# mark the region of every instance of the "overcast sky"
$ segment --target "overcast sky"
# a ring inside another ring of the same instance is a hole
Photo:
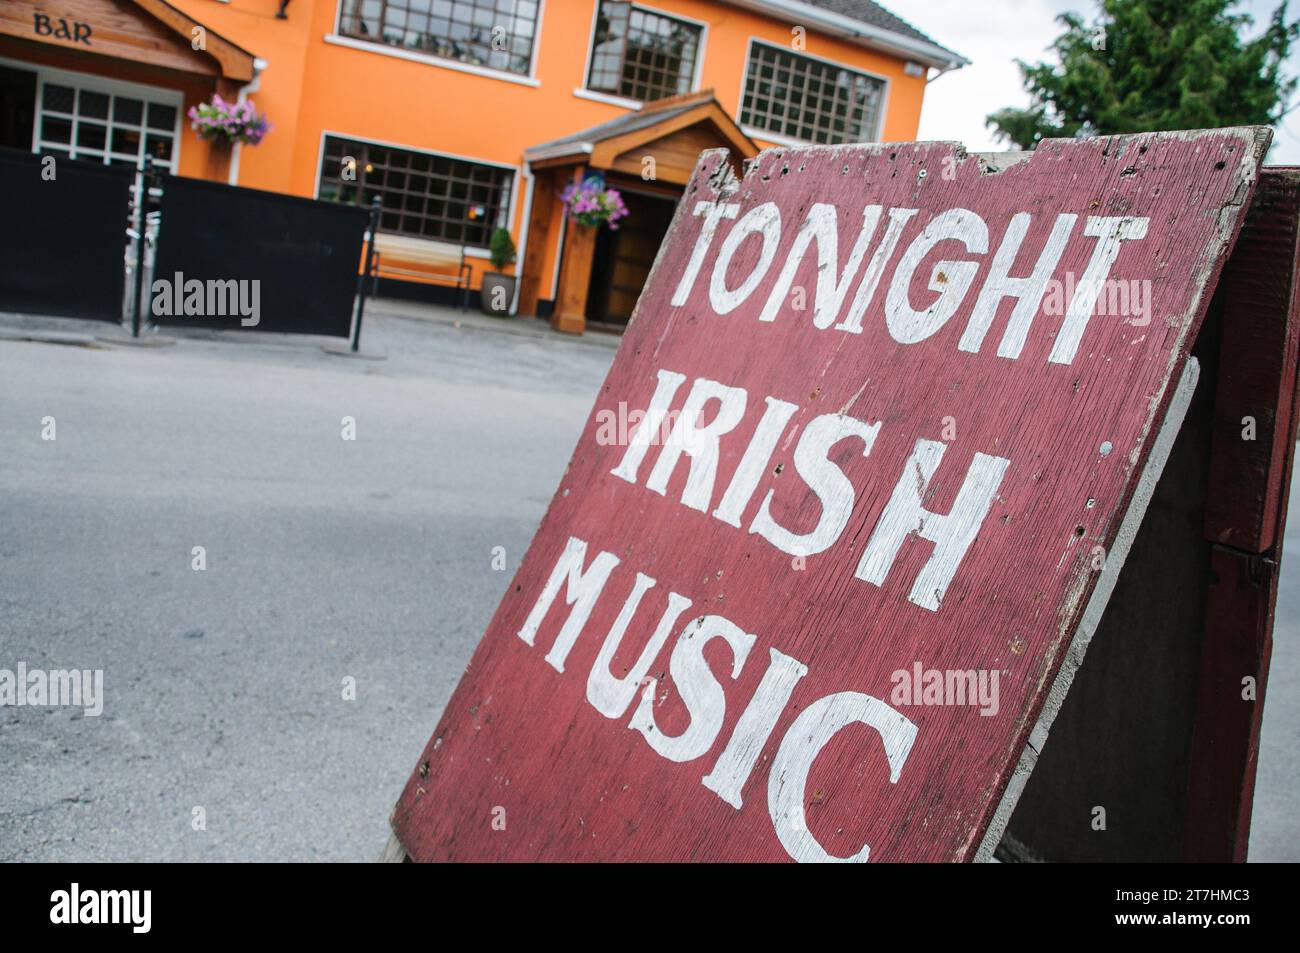
[[[1018,58],[1032,62],[1044,58],[1049,44],[1062,31],[1055,18],[1059,13],[1073,9],[1091,23],[1100,5],[1092,0],[890,0],[881,0],[883,5],[941,43],[972,60],[973,64],[932,81],[925,98],[919,136],[923,140],[956,140],[973,150],[1005,149],[1009,146],[997,143],[983,122],[986,114],[1008,105],[1023,106],[1029,103],[1014,61]],[[1275,132],[1274,144],[1268,160],[1271,164],[1300,164],[1300,109],[1295,110]],[[1252,37],[1260,32],[1280,0],[1247,0],[1238,7],[1256,17]],[[1300,74],[1300,49],[1288,61],[1289,75]],[[1293,19],[1300,13],[1300,3],[1291,3],[1288,16]]]

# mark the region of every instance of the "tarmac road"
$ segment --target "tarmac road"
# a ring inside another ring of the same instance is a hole
[[[374,860],[388,838],[386,818],[550,500],[614,352],[612,347],[373,317],[367,319],[365,344],[390,355],[383,363],[326,356],[314,345],[183,339],[173,348],[104,350],[0,340],[0,667],[103,669],[107,703],[100,718],[65,708],[0,708],[0,860]],[[40,440],[40,420],[55,417],[56,441]],[[206,571],[191,569],[194,546],[206,547]],[[356,419],[356,441],[341,439],[343,417]],[[495,546],[506,549],[506,571],[491,569]],[[342,698],[347,677],[355,678],[356,701]],[[194,831],[195,808],[205,809],[206,830]]]
[[[461,326],[369,316],[365,344],[389,355],[380,363],[332,357],[304,340],[183,338],[175,348],[92,348],[0,339],[0,667],[104,669],[106,704],[101,718],[65,708],[0,708],[0,860],[373,860],[387,839],[388,813],[550,500],[614,352],[607,342],[567,340],[468,320]],[[1256,797],[1252,859],[1300,861],[1300,639],[1300,499],[1293,498]],[[42,417],[54,416],[57,440],[41,440]],[[344,416],[356,420],[356,440],[341,439]],[[192,569],[195,546],[205,547],[206,570]],[[491,568],[496,546],[506,550],[506,570]],[[44,327],[86,331],[80,322],[45,322]],[[348,678],[355,679],[355,701],[343,698]]]

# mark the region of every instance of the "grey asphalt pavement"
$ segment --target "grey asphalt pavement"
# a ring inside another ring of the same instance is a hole
[[[103,668],[107,701],[101,718],[66,708],[0,708],[0,860],[374,860],[387,838],[387,816],[548,503],[614,352],[607,339],[562,339],[537,327],[441,313],[435,322],[411,320],[419,310],[390,303],[368,318],[364,343],[389,359],[371,362],[330,356],[306,340],[185,334],[174,347],[151,349],[14,340],[23,326],[81,333],[103,330],[80,322],[1,320],[0,393],[0,668]],[[1300,518],[1289,529],[1256,798],[1252,859],[1300,861],[1300,638]],[[191,569],[195,546],[205,547],[207,570]],[[340,437],[345,416],[356,420],[356,441]],[[56,440],[41,440],[44,417],[55,418]],[[505,549],[506,570],[491,568],[497,546]],[[356,700],[343,698],[346,679],[355,679]],[[194,830],[198,808],[207,829]]]
[[[387,841],[387,817],[556,487],[614,351],[609,345],[370,316],[363,344],[389,356],[378,363],[330,356],[310,342],[182,338],[174,348],[96,348],[0,340],[0,667],[103,669],[107,702],[100,718],[65,708],[0,708],[0,860],[373,860]],[[191,569],[194,546],[206,547],[206,571]],[[41,419],[55,417],[55,441],[41,440]],[[356,420],[356,441],[341,439],[344,416]],[[505,547],[506,571],[492,570],[492,550]],[[343,700],[344,678],[355,678],[356,701]],[[204,808],[206,831],[194,831],[194,808]]]

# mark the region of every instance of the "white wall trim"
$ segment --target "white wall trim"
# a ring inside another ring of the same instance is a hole
[[[529,240],[535,183],[535,177],[526,164],[520,171],[525,182],[522,213],[513,275],[515,279],[515,293],[510,306],[510,315],[517,315],[519,298],[521,294],[524,268]]]
[[[552,303],[553,313],[555,307],[558,303],[558,287],[565,241],[567,240],[568,222],[568,215],[562,212],[558,243],[556,249],[555,261],[552,269],[550,293],[547,297],[539,293],[539,297]]]
[[[423,54],[384,44],[360,40],[347,36],[336,34],[325,34],[324,42],[343,47],[456,71],[533,88],[540,86],[540,81],[535,78]]]
[[[537,74],[538,64],[542,48],[541,43],[542,29],[546,13],[546,0],[538,0],[537,14],[533,34],[533,45],[530,51],[529,68],[529,78],[537,81],[537,85],[541,85]]]
[[[640,111],[644,105],[641,101],[625,98],[583,88],[574,88],[573,93],[574,97],[614,106],[633,111]]]
[[[541,47],[541,37],[542,25],[545,19],[547,0],[537,0],[537,14],[534,26],[532,50],[530,50],[529,69],[526,79],[537,80],[537,65]],[[336,0],[332,34],[326,35],[325,42],[333,42],[331,36],[338,40],[347,40],[362,43],[366,42],[342,35],[341,26],[343,0]],[[506,71],[488,70],[494,78],[509,78],[513,82],[521,79],[520,75]],[[428,57],[434,61],[434,65],[443,65],[454,64],[451,68],[465,68],[470,64],[461,64],[435,57]],[[372,44],[384,51],[401,49],[383,44]],[[537,86],[540,82],[523,84]],[[350,45],[350,43],[343,43],[339,45]]]
[[[752,139],[770,142],[780,146],[795,148],[815,144],[810,141],[797,139],[792,137],[783,136],[754,127],[746,126],[741,126],[741,131]]]

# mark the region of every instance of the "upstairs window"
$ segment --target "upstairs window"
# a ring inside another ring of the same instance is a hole
[[[642,101],[650,101],[692,91],[703,28],[698,25],[639,7],[631,3],[601,0],[598,13],[587,89]]]
[[[339,29],[344,35],[472,65],[526,75],[530,73],[540,0],[343,0]]]
[[[754,41],[750,50],[741,114],[741,124],[759,133],[766,132],[812,143],[831,144],[872,141],[877,138],[885,85],[882,80],[838,65]]]
[[[318,198],[368,207],[377,196],[381,202],[379,231],[482,248],[488,248],[490,235],[497,227],[506,225],[514,176],[510,169],[429,153],[326,136]]]

